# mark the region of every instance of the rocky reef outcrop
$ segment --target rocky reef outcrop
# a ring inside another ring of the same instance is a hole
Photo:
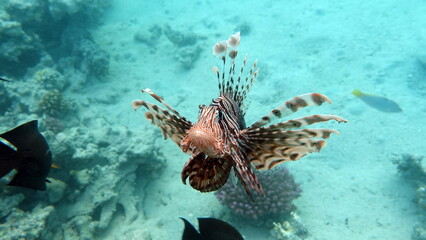
[[[394,157],[393,161],[397,166],[400,173],[406,179],[416,188],[416,200],[419,207],[420,213],[420,217],[419,222],[413,229],[412,240],[426,240],[426,161],[423,156],[414,155],[408,154],[404,154]]]

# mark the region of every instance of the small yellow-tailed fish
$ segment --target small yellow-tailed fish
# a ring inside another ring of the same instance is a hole
[[[356,89],[352,91],[352,94],[359,98],[368,105],[380,111],[385,112],[391,113],[402,112],[402,110],[399,105],[395,102],[387,98],[379,96],[372,95],[364,93],[357,89]]]

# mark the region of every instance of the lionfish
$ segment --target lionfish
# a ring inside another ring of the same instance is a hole
[[[183,152],[192,155],[190,159],[186,162],[181,173],[182,182],[186,184],[187,178],[192,187],[201,192],[208,192],[217,190],[225,184],[232,168],[250,198],[252,189],[264,196],[263,190],[252,168],[251,163],[256,169],[263,170],[270,169],[281,163],[288,161],[294,161],[312,152],[319,152],[326,144],[323,139],[327,139],[331,133],[339,134],[336,130],[328,129],[301,129],[301,128],[315,123],[333,120],[340,122],[348,122],[344,119],[334,115],[313,115],[286,121],[267,126],[272,121],[290,115],[303,107],[320,105],[325,102],[332,103],[326,96],[316,93],[308,93],[295,97],[279,106],[247,128],[244,119],[247,107],[244,103],[248,93],[258,75],[258,70],[256,60],[248,73],[243,73],[247,60],[247,55],[243,61],[239,73],[235,74],[235,60],[238,54],[238,47],[240,43],[240,34],[238,31],[228,39],[217,43],[213,47],[213,54],[220,58],[223,64],[221,72],[216,66],[213,70],[217,76],[220,95],[208,106],[200,104],[198,122],[192,123],[176,111],[159,96],[149,89],[143,89],[141,93],[147,93],[166,108],[141,100],[136,100],[131,104],[135,110],[142,106],[149,110],[145,114],[146,119],[161,129],[164,139],[169,138],[179,146]],[[230,62],[229,70],[226,65],[229,60]]]

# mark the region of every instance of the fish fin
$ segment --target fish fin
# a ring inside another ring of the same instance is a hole
[[[36,142],[38,142],[44,140],[45,143],[45,141],[43,137],[42,137],[38,130],[38,121],[36,120],[32,120],[2,134],[0,134],[0,137],[6,140],[16,147],[18,150],[27,148]]]
[[[291,129],[299,128],[314,124],[316,123],[323,122],[331,120],[334,120],[340,123],[342,122],[347,124],[347,120],[335,115],[325,115],[319,114],[321,115],[311,115],[296,119],[292,119],[287,121],[264,127],[262,127],[264,130],[269,132],[274,131],[281,131]],[[249,127],[246,131],[251,131]],[[251,128],[251,129],[255,129],[256,128]]]
[[[147,92],[154,98],[165,106],[169,111],[162,108],[157,105],[141,100],[137,100],[133,101],[132,105],[135,111],[142,106],[146,108],[150,112],[146,112],[145,115],[146,119],[161,129],[164,139],[167,139],[169,136],[180,148],[180,144],[184,137],[186,133],[191,127],[192,123],[183,117],[166,103],[164,102],[163,98],[156,95],[149,89],[146,89],[142,92]]]
[[[197,190],[201,192],[209,192],[217,190],[223,186],[226,182],[229,176],[232,165],[230,161],[225,159],[208,157],[206,158],[205,154],[202,153],[188,160],[185,164],[181,173],[182,182],[186,185],[186,179],[189,178],[189,182],[192,187]]]
[[[2,81],[11,82],[11,81],[4,78],[2,78],[0,77],[1,82]]]
[[[12,148],[0,141],[0,178],[4,177],[7,174],[15,168],[16,168],[18,163],[17,162],[16,151],[12,149]]]
[[[61,167],[57,164],[53,164],[55,163],[51,164],[51,167],[57,169],[61,169]]]
[[[262,196],[264,196],[263,188],[262,187],[260,183],[251,166],[250,161],[246,160],[248,158],[244,156],[243,156],[239,150],[235,148],[232,148],[232,153],[231,155],[233,160],[235,164],[234,169],[234,171],[237,177],[240,181],[240,183],[243,187],[248,195],[250,199],[254,201],[254,199],[250,189],[254,189],[257,192]]]
[[[311,106],[316,106],[320,105],[325,102],[331,103],[328,97],[324,95],[316,93],[308,93],[297,96],[274,109],[268,114],[264,116],[250,127],[260,127],[270,123],[275,120],[292,114],[300,109],[304,107]]]
[[[14,146],[17,150],[17,152],[22,160],[16,168],[17,172],[8,185],[11,186],[17,186],[40,190],[46,190],[45,178],[46,178],[50,170],[51,160],[51,153],[48,145],[45,139],[38,130],[38,120],[32,120],[0,135],[0,137],[6,140]]]
[[[255,61],[249,72],[244,77],[244,71],[247,61],[247,55],[244,59],[237,77],[235,74],[235,69],[236,67],[235,60],[238,54],[238,47],[240,43],[240,33],[238,32],[230,36],[230,39],[218,42],[214,45],[213,50],[214,55],[220,57],[223,63],[223,66],[221,72],[216,66],[213,69],[217,76],[220,94],[226,96],[235,101],[241,110],[242,116],[244,116],[248,106],[243,103],[246,97],[257,77],[258,73],[257,62]],[[227,59],[230,59],[229,71],[227,68]]]
[[[202,237],[202,239],[209,240],[216,240],[220,239],[225,240],[242,240],[244,239],[237,229],[236,229],[230,224],[221,220],[213,218],[198,218],[199,228],[200,233]]]
[[[180,219],[184,222],[184,230],[182,236],[182,240],[202,240],[201,236],[195,228],[189,221],[184,218],[181,217]]]
[[[278,164],[289,161],[295,161],[308,154],[314,152],[319,152],[322,148],[326,146],[326,142],[321,139],[328,139],[331,133],[340,134],[336,130],[330,129],[310,129],[288,130],[286,122],[282,123],[278,123],[267,127],[253,128],[249,128],[241,131],[242,136],[246,139],[247,144],[250,148],[247,154],[250,162],[259,170],[266,170],[272,168]],[[335,118],[329,118],[339,121],[343,119],[337,117]],[[300,123],[301,126],[307,123]]]
[[[45,177],[33,173],[38,170],[36,165],[19,169],[17,173],[7,185],[10,186],[15,186],[28,188],[36,190],[40,190],[44,191],[47,189],[46,185],[46,181]]]

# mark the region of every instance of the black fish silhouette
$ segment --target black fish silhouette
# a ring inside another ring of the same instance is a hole
[[[182,237],[182,240],[244,240],[241,234],[231,225],[225,222],[218,219],[212,218],[198,218],[199,226],[199,233],[195,228],[190,222],[183,218],[181,218],[184,222],[185,226]]]
[[[0,80],[3,81],[9,82],[11,81],[0,77]]]
[[[0,178],[6,175],[14,169],[18,172],[8,184],[10,186],[16,186],[39,190],[46,190],[46,179],[51,167],[52,155],[48,145],[44,137],[38,131],[38,120],[34,120],[23,124],[11,130],[0,135],[0,136],[14,147],[12,147],[0,140]]]

